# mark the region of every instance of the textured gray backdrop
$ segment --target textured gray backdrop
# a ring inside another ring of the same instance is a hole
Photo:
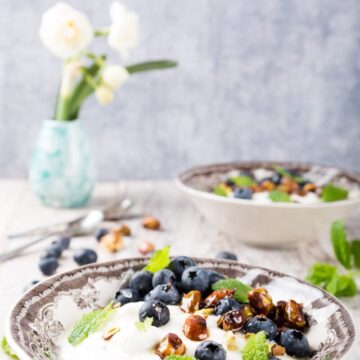
[[[178,70],[135,76],[122,90],[113,104],[103,109],[92,98],[86,105],[82,114],[95,152],[101,179],[172,177],[179,171],[196,164],[242,159],[289,159],[317,161],[360,170],[360,0],[128,0],[124,2],[141,15],[142,42],[138,49],[133,52],[129,62],[159,58],[177,59],[180,63]],[[34,140],[42,119],[52,114],[61,64],[41,45],[37,34],[41,13],[56,1],[46,0],[0,0],[0,177],[23,177],[27,175],[27,169]],[[69,0],[70,4],[88,13],[92,20],[100,26],[108,22],[108,2],[103,0]],[[113,53],[112,60],[117,61],[118,57]]]

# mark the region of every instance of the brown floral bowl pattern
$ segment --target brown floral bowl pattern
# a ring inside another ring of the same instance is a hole
[[[141,268],[146,264],[147,260],[142,258],[134,258],[90,265],[51,277],[36,286],[23,296],[11,312],[7,331],[8,341],[21,360],[37,359],[41,360],[56,359],[59,349],[59,344],[73,324],[85,313],[105,305],[111,300],[118,289],[125,286],[133,272]],[[283,274],[262,268],[225,260],[203,259],[195,259],[199,266],[218,271],[229,277],[236,277],[254,287],[263,286],[267,288],[275,301],[281,300],[294,299],[304,304],[305,310],[310,316],[310,329],[307,335],[310,345],[315,351],[313,360],[355,359],[350,354],[355,338],[355,328],[350,314],[338,300],[322,290],[305,282]]]

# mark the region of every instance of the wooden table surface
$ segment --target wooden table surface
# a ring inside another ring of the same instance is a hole
[[[6,241],[6,234],[71,219],[109,201],[121,196],[129,196],[135,203],[132,213],[136,215],[153,215],[161,221],[163,230],[159,231],[146,230],[141,227],[139,217],[126,221],[133,231],[133,236],[125,240],[125,249],[115,255],[111,255],[100,249],[93,237],[74,238],[70,249],[64,253],[59,271],[70,269],[75,266],[72,257],[73,249],[84,247],[95,248],[98,252],[100,261],[139,255],[138,246],[141,240],[149,240],[159,247],[171,243],[173,255],[179,254],[208,257],[212,257],[220,250],[230,250],[235,252],[241,262],[271,268],[301,278],[305,276],[310,265],[316,261],[329,261],[328,257],[317,243],[307,244],[300,244],[297,248],[284,250],[266,250],[247,246],[228,238],[206,223],[205,220],[181,193],[171,181],[135,181],[112,183],[102,183],[97,186],[92,201],[86,209],[73,209],[69,210],[46,208],[38,202],[25,181],[19,180],[0,180],[0,249],[8,249],[21,242],[18,240]],[[44,243],[28,251],[22,256],[0,265],[0,329],[4,329],[8,312],[14,303],[22,294],[24,286],[32,280],[42,278],[37,265]],[[345,301],[353,315],[356,323],[360,325],[360,296]],[[357,347],[360,354],[360,335],[357,340]],[[117,224],[106,224],[111,227]]]

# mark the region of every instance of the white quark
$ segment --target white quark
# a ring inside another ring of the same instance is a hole
[[[182,330],[184,322],[190,314],[185,313],[177,306],[169,306],[170,314],[170,320],[168,324],[159,328],[151,327],[146,331],[141,331],[136,328],[135,324],[138,320],[138,314],[143,302],[127,304],[116,310],[115,316],[108,322],[104,328],[88,337],[82,343],[75,347],[71,345],[64,339],[60,348],[60,360],[114,360],[125,359],[148,360],[158,360],[161,358],[154,353],[156,345],[169,333],[174,333],[181,338],[187,349],[186,355],[193,356],[200,342],[192,341],[185,337]],[[213,340],[221,344],[227,352],[227,360],[241,360],[241,349],[245,342],[243,334],[238,333],[236,335],[236,351],[229,351],[226,346],[226,332],[218,328],[216,323],[219,316],[209,316],[207,319],[207,326],[210,334],[208,340]],[[104,334],[113,327],[117,327],[121,330],[106,342],[103,338]],[[293,359],[287,356],[280,356],[281,359]]]

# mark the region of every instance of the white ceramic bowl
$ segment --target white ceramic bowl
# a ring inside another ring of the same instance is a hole
[[[193,168],[179,175],[177,181],[180,188],[189,198],[211,224],[238,241],[250,244],[268,247],[273,246],[290,246],[300,242],[306,242],[321,238],[328,238],[331,224],[335,220],[345,219],[356,211],[360,209],[360,198],[328,203],[310,204],[282,203],[257,203],[250,200],[237,199],[222,197],[209,192],[223,177],[226,173],[232,170],[249,170],[259,168],[265,168],[272,169],[274,163],[288,169],[296,169],[307,171],[314,165],[301,163],[277,162],[237,162],[232,163],[203,166]],[[340,169],[340,174],[360,184],[360,175]],[[316,165],[324,169],[330,169],[330,167]]]
[[[148,259],[136,258],[120,260],[106,263],[93,264],[51,277],[37,285],[23,296],[15,305],[11,312],[6,335],[11,347],[21,360],[42,360],[57,359],[59,345],[67,332],[82,315],[92,310],[108,304],[120,287],[124,287],[135,270],[143,269]],[[229,277],[237,278],[254,287],[263,287],[267,288],[275,301],[293,299],[302,303],[309,318],[310,327],[306,335],[314,354],[311,360],[323,360],[327,357],[330,360],[348,359],[353,360],[358,358],[353,354],[356,337],[356,332],[352,317],[340,301],[324,291],[303,281],[277,272],[232,261],[213,259],[194,259],[199,266],[218,271]],[[133,359],[137,359],[135,353]]]

